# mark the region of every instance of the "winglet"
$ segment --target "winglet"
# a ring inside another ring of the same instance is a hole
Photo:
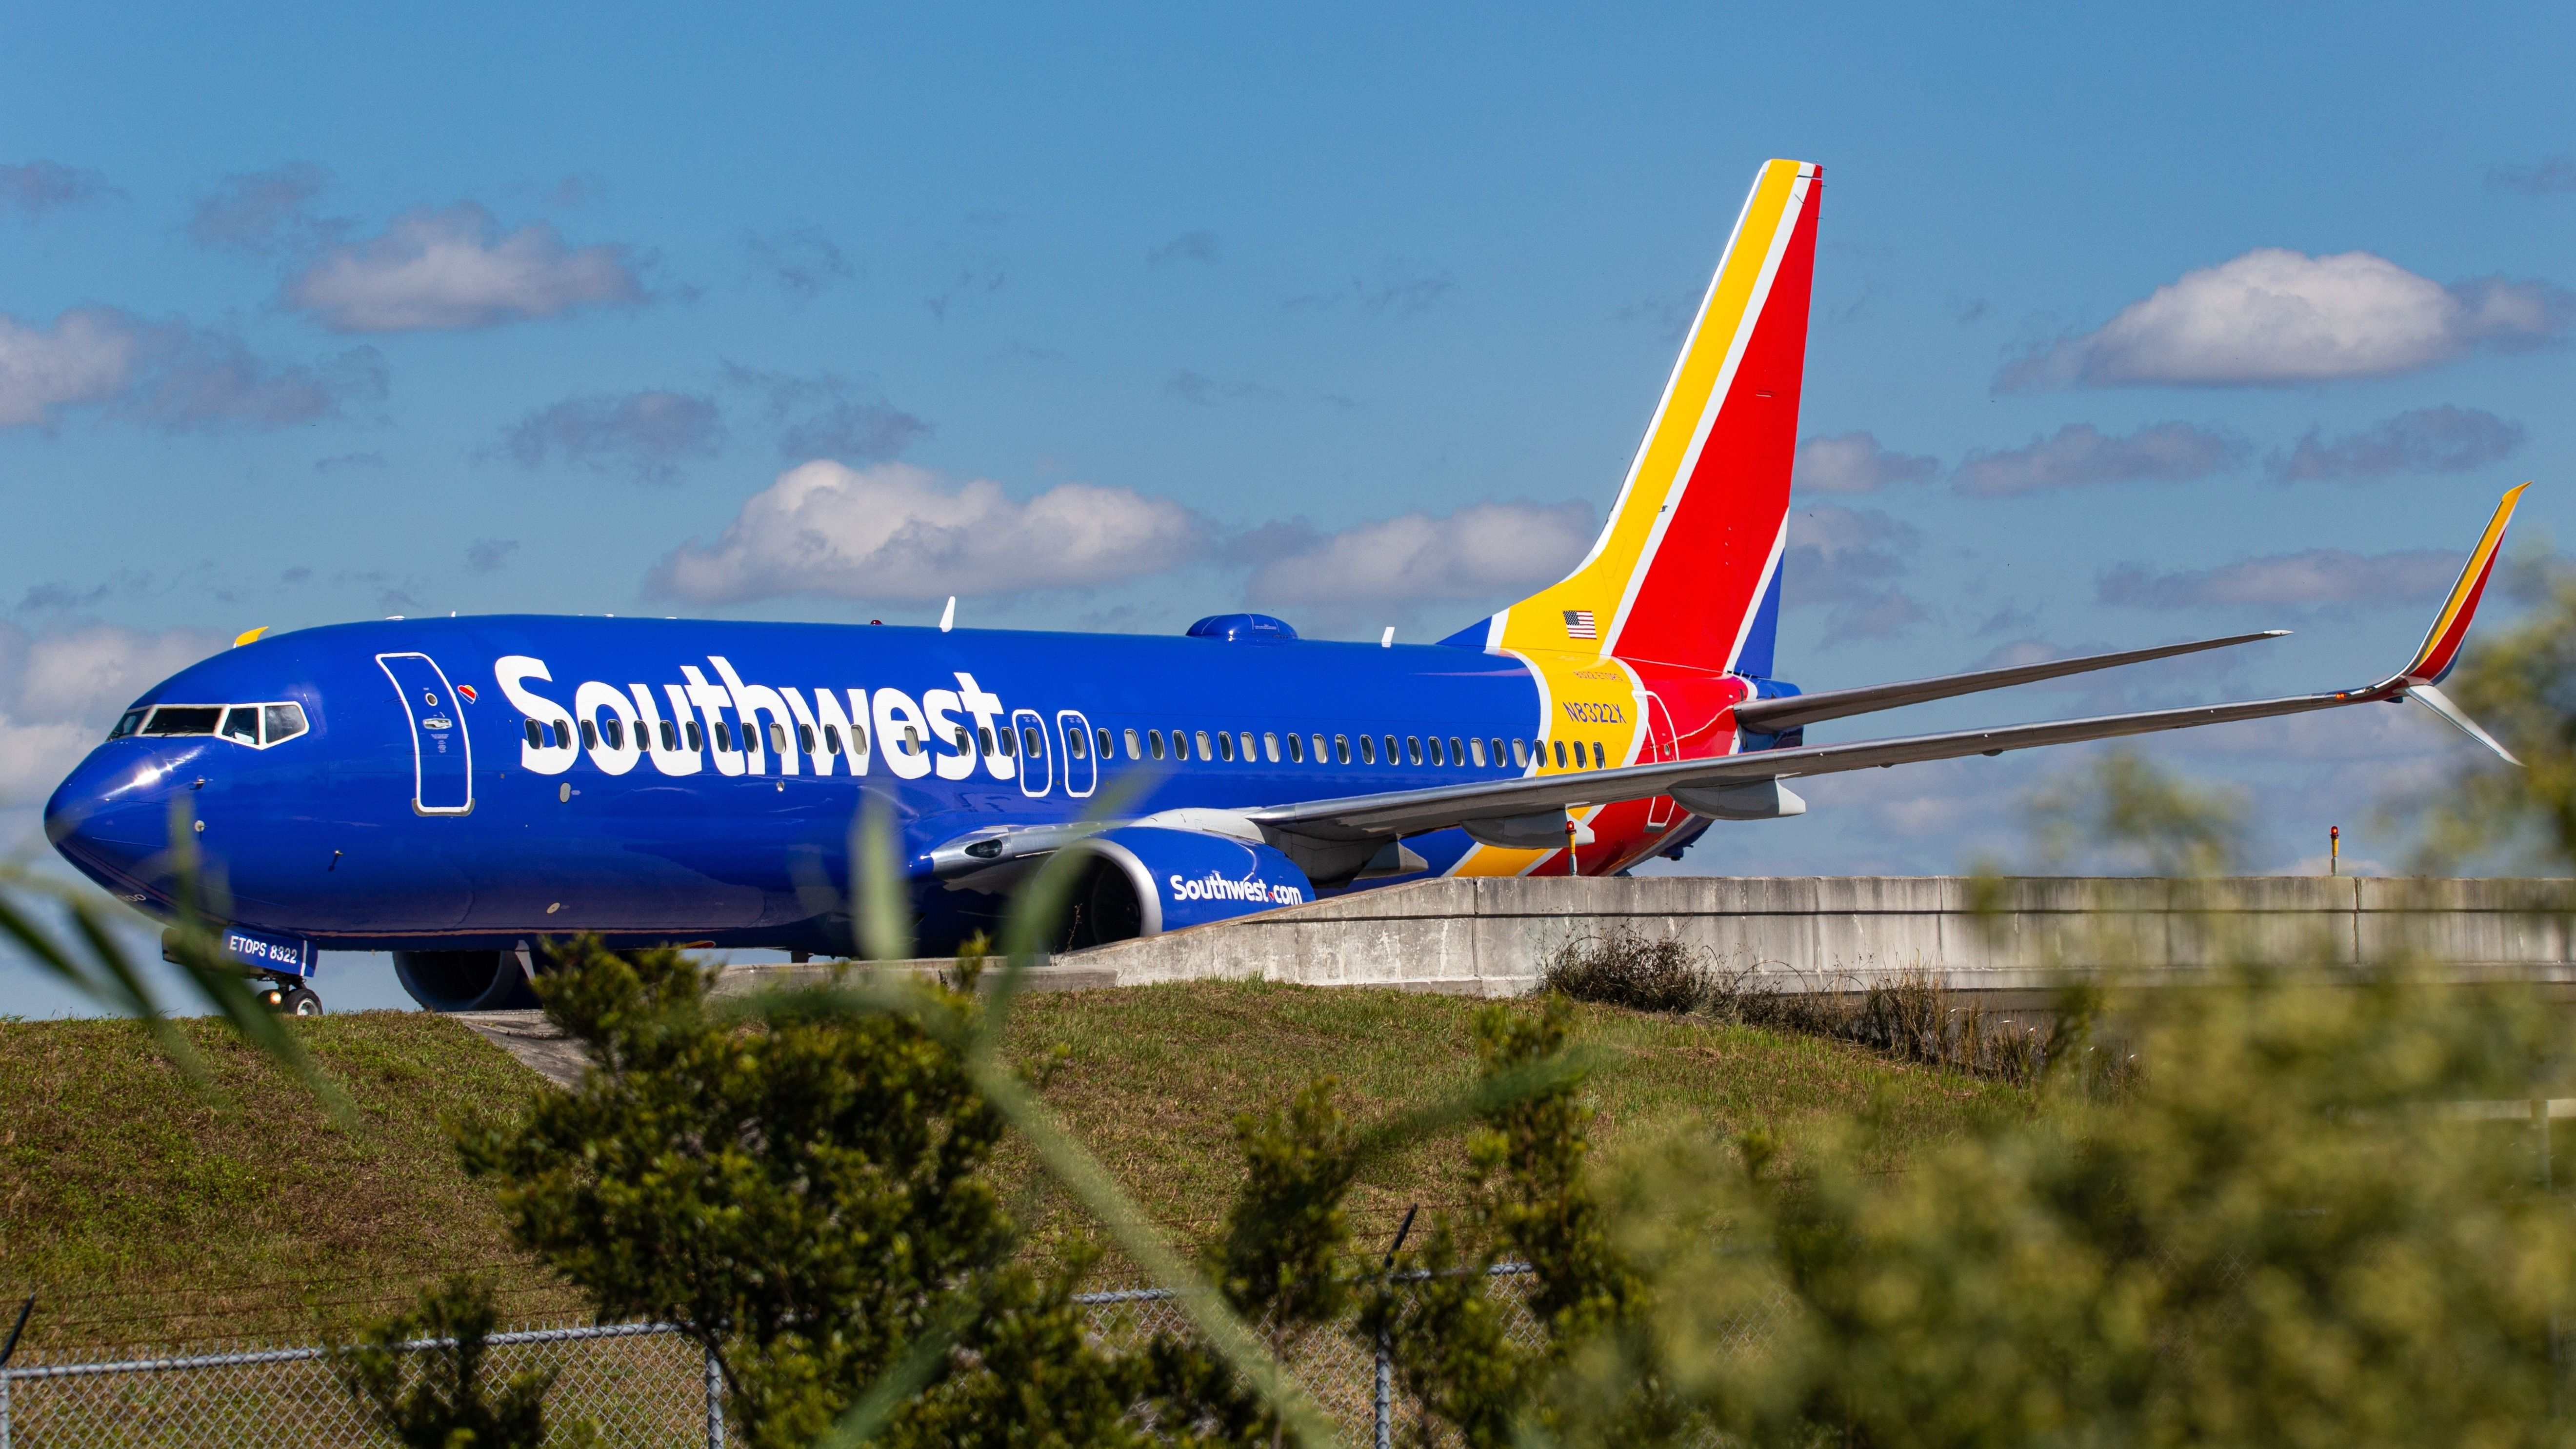
[[[2451,672],[2499,553],[2503,537],[2521,496],[2531,485],[2527,482],[2506,492],[2413,661],[2392,682],[2411,686],[2439,682]]]
[[[2436,685],[2425,683],[2408,687],[2404,692],[2406,697],[2424,705],[2447,722],[2484,746],[2509,764],[2519,767],[2523,764],[2503,745],[2456,706]]]
[[[233,647],[242,647],[255,641],[267,632],[269,626],[260,626],[240,634],[233,642]]]

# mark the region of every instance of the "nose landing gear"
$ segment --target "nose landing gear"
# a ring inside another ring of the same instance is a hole
[[[323,1005],[317,993],[298,982],[283,978],[272,978],[259,994],[265,1003],[282,1014],[300,1017],[317,1017],[324,1014]]]

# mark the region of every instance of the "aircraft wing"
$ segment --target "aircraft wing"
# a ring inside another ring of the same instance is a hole
[[[1326,840],[1347,841],[1414,834],[1482,820],[1501,820],[1697,789],[1716,791],[1771,781],[2274,717],[2365,703],[2417,699],[2504,755],[2503,749],[2460,715],[2435,686],[2453,665],[2500,548],[2503,532],[2527,484],[2506,493],[2419,650],[2401,671],[2367,688],[1840,744],[1748,752],[1719,757],[1570,772],[1300,803],[1244,813],[1265,827]]]
[[[1246,812],[1253,821],[1284,830],[1331,839],[1408,835],[1482,819],[1510,817],[1656,796],[1690,788],[1717,790],[1762,782],[1969,756],[2279,716],[2396,698],[2406,692],[2401,682],[2364,689],[1742,754],[1342,798]]]
[[[1747,701],[1735,707],[1739,728],[1764,733],[1779,733],[1811,723],[2185,654],[2287,636],[2288,630],[2267,630],[2220,638],[2077,657],[1901,682]]]

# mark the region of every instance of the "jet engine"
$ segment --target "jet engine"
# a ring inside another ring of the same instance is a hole
[[[1070,895],[1062,946],[1077,949],[1231,918],[1315,899],[1313,883],[1287,856],[1265,844],[1203,831],[1138,825],[1117,828],[1082,837],[1063,848],[1087,858]]]
[[[530,986],[531,962],[526,948],[503,951],[398,951],[393,954],[396,973],[404,989],[425,1009],[442,1012],[532,1009],[539,1004]]]

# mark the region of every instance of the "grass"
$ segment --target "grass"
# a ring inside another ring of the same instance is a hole
[[[1212,1238],[1240,1175],[1231,1130],[1235,1113],[1281,1099],[1317,1073],[1330,1072],[1343,1082],[1345,1109],[1362,1122],[1431,1103],[1470,1084],[1477,1070],[1469,1024],[1482,1002],[1455,997],[1252,982],[1197,982],[1032,997],[1022,1003],[1010,1034],[1017,1049],[1060,1043],[1068,1053],[1045,1095],[1147,1212],[1186,1238]],[[1919,1144],[1951,1137],[1990,1113],[2023,1111],[2027,1094],[1954,1073],[1896,1065],[1847,1043],[1578,1004],[1576,1041],[1601,1057],[1588,1090],[1598,1113],[1594,1140],[1604,1146],[1659,1124],[1685,1120],[1721,1134],[1769,1123],[1794,1138],[1798,1124],[1824,1114],[1857,1112],[1877,1101]],[[1363,1176],[1352,1193],[1352,1218],[1362,1243],[1385,1244],[1411,1203],[1430,1209],[1456,1202],[1463,1188],[1463,1128],[1425,1142]]]
[[[350,1093],[362,1120],[354,1131],[335,1129],[307,1097],[213,1025],[190,1024],[222,1096],[209,1100],[126,1022],[66,1021],[0,1024],[0,1294],[40,1296],[27,1341],[33,1351],[303,1341],[404,1304],[420,1284],[460,1268],[494,1276],[513,1323],[579,1318],[580,1299],[510,1247],[488,1195],[458,1170],[441,1125],[470,1102],[504,1103],[548,1087],[504,1053],[454,1022],[422,1013],[363,1013],[295,1023],[314,1056]],[[1025,1058],[1064,1048],[1045,1095],[1150,1213],[1188,1240],[1211,1236],[1237,1181],[1231,1118],[1328,1071],[1344,1082],[1345,1104],[1361,1121],[1435,1100],[1473,1078],[1472,1000],[1381,991],[1203,982],[1028,998],[1013,1021],[1010,1047]],[[1960,1133],[1988,1114],[2023,1111],[2023,1093],[1949,1072],[1892,1064],[1850,1045],[1585,1005],[1577,1039],[1602,1054],[1591,1088],[1605,1145],[1658,1123],[1684,1119],[1721,1132],[1766,1122],[1794,1134],[1800,1121],[1877,1104],[1924,1144]],[[1408,1203],[1436,1207],[1458,1198],[1462,1132],[1454,1131],[1374,1168],[1353,1193],[1362,1242],[1382,1245]],[[1028,1181],[1028,1158],[1011,1150],[999,1166],[1006,1179]],[[1048,1212],[1041,1243],[1073,1228],[1069,1213]]]
[[[212,1072],[216,1095],[201,1091],[130,1022],[68,1020],[0,1026],[0,1293],[39,1296],[26,1343],[36,1350],[72,1344],[202,1344],[311,1335],[402,1304],[419,1283],[456,1269],[488,1270],[509,1286],[512,1316],[533,1319],[577,1312],[579,1301],[509,1247],[488,1194],[462,1176],[440,1130],[443,1119],[473,1101],[505,1101],[529,1092],[541,1079],[459,1024],[429,1014],[377,1012],[294,1022],[311,1055],[348,1091],[360,1121],[352,1131],[336,1128],[306,1092],[210,1021],[184,1024]]]

